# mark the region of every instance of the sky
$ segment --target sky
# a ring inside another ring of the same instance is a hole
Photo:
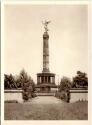
[[[4,6],[4,72],[8,74],[12,73],[14,75],[19,74],[23,67],[26,71],[33,79],[36,83],[37,78],[36,74],[42,72],[43,66],[43,38],[44,28],[42,24],[42,21],[46,20],[50,20],[52,22],[48,25],[49,31],[49,56],[50,54],[49,60],[50,64],[49,65],[50,72],[55,73],[56,75],[56,83],[64,76],[70,77],[71,78],[77,74],[75,73],[79,70],[88,73],[88,19],[88,10],[87,5],[44,5],[18,4],[14,4],[8,5],[10,4]]]

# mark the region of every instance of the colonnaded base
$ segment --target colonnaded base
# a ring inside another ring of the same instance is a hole
[[[55,74],[53,73],[38,73],[37,76],[37,84],[36,89],[37,87],[38,92],[53,92],[54,90],[54,93],[57,89],[57,86],[55,84]]]

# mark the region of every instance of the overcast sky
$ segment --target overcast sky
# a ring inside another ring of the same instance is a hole
[[[43,48],[43,38],[42,36],[44,32],[44,27],[43,29],[42,21],[46,19],[51,21],[51,22],[48,27],[49,29],[49,43],[50,67],[50,71],[56,74],[56,83],[59,76],[59,80],[62,76],[66,76],[70,77],[75,76],[76,72],[79,70],[87,73],[88,71],[88,31],[87,27],[88,25],[87,18],[88,20],[87,9],[87,5],[26,5],[16,4],[14,5],[5,5],[4,22],[5,31],[4,32],[4,40],[5,38],[4,45],[4,63],[5,67],[4,71],[8,74],[11,73],[15,75],[15,74],[19,74],[20,70],[24,68],[32,77],[35,82],[36,80],[36,74],[40,72],[42,72],[43,60],[43,54],[42,56]]]

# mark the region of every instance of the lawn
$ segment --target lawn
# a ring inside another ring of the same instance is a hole
[[[5,120],[87,120],[88,118],[88,103],[86,100],[85,102],[81,102],[69,103],[63,103],[65,102],[59,103],[52,103],[54,104],[50,103],[51,104],[47,103],[46,104],[44,103],[29,103],[31,102],[23,103],[5,103]]]

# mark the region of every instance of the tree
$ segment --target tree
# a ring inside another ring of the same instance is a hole
[[[31,77],[26,73],[24,69],[20,72],[19,79],[19,81],[22,87],[23,91],[23,99],[26,100],[27,100],[33,97],[34,96],[35,86],[35,85]]]
[[[71,87],[71,80],[67,77],[63,77],[61,80],[59,87],[59,89],[57,93],[56,92],[56,97],[57,97],[63,100],[64,101],[69,102],[70,98],[70,94],[69,90]]]
[[[11,88],[10,84],[9,83],[9,75],[5,74],[4,75],[4,89],[8,89]]]
[[[88,81],[87,74],[80,71],[77,71],[77,75],[74,77],[73,78],[73,83],[72,87],[74,88],[75,86],[75,88],[84,87],[88,87]]]
[[[15,77],[15,81],[18,89],[21,88],[22,88],[20,77],[20,75],[16,75]]]
[[[4,88],[7,89],[13,89],[17,88],[17,86],[13,75],[11,74],[9,75],[5,74],[4,77]]]
[[[66,91],[70,89],[71,87],[71,80],[67,77],[63,77],[61,80],[59,88],[59,91],[63,91],[62,90]]]

